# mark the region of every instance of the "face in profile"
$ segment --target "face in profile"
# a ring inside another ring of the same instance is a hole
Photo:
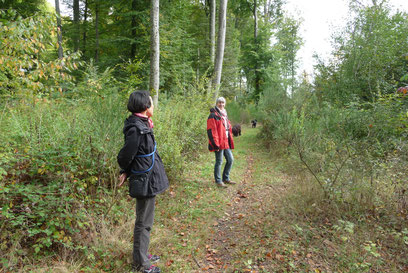
[[[153,101],[151,96],[149,96],[149,97],[151,104],[150,108],[147,109],[146,115],[149,117],[153,116],[154,110],[154,106]]]

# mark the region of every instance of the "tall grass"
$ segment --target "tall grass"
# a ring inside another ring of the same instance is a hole
[[[88,246],[84,237],[93,229],[99,230],[101,223],[112,224],[120,220],[122,216],[119,204],[116,199],[118,168],[116,160],[117,153],[123,144],[123,121],[129,114],[126,109],[127,95],[122,95],[112,90],[112,94],[103,96],[91,95],[75,99],[40,99],[32,103],[10,101],[1,105],[0,124],[2,130],[0,137],[0,198],[2,210],[0,215],[2,226],[0,250],[3,254],[2,264],[11,270],[29,258],[40,257],[62,251],[87,251]],[[186,161],[192,160],[195,154],[206,147],[205,121],[208,114],[208,97],[199,95],[175,97],[162,102],[153,117],[158,148],[169,176],[173,181],[183,172]]]
[[[287,106],[280,109],[268,103],[262,105],[264,113],[263,122],[263,137],[272,142],[285,144],[290,155],[303,166],[305,171],[309,172],[311,187],[320,190],[323,194],[314,194],[314,203],[321,201],[335,203],[334,209],[341,213],[346,211],[352,215],[358,215],[385,210],[395,216],[402,211],[407,212],[407,188],[403,178],[408,176],[407,145],[403,140],[408,136],[407,121],[403,116],[407,109],[407,104],[405,98],[398,95],[385,97],[374,103],[359,104],[354,102],[345,108],[340,108],[327,104],[319,104],[312,93],[298,105],[295,100],[287,100]],[[303,194],[317,192],[301,190]]]

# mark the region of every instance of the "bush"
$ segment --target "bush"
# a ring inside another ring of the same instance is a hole
[[[172,178],[183,172],[184,162],[189,161],[193,158],[195,153],[202,151],[207,146],[206,125],[206,121],[209,114],[209,106],[212,99],[208,96],[195,94],[188,96],[176,96],[160,104],[154,118],[155,124],[155,134],[158,140],[158,148],[166,167],[167,174]]]
[[[326,199],[332,201],[354,212],[371,211],[377,208],[389,207],[393,211],[407,211],[406,198],[407,187],[403,177],[407,176],[408,164],[407,155],[408,147],[404,140],[408,135],[408,129],[406,115],[408,108],[407,99],[401,95],[388,95],[373,103],[360,104],[356,102],[350,104],[345,108],[334,107],[324,102],[320,108],[313,96],[301,105],[292,104],[292,111],[285,108],[277,109],[270,112],[264,104],[263,133],[264,137],[285,142],[290,153],[295,156],[310,173],[323,192]]]
[[[90,85],[81,82],[74,87],[79,93],[69,93],[70,99],[63,98],[53,99],[36,99],[33,103],[9,101],[1,105],[0,127],[7,128],[0,136],[0,199],[2,208],[0,217],[2,225],[0,250],[4,253],[20,253],[20,258],[26,255],[37,254],[37,258],[62,248],[75,250],[85,248],[83,238],[90,227],[89,215],[105,215],[114,199],[119,168],[116,161],[116,156],[123,143],[123,121],[129,114],[126,109],[127,95],[118,93],[118,89],[101,78],[111,77],[109,72],[99,74],[89,74],[99,77],[99,82],[104,83],[99,92],[79,92]],[[184,161],[191,161],[195,153],[203,150],[206,146],[205,124],[208,113],[208,97],[192,94],[181,97],[174,97],[162,102],[155,112],[155,131],[159,151],[171,179],[182,173]],[[6,259],[2,261],[9,268],[19,261]],[[89,77],[85,77],[86,83],[93,82]]]

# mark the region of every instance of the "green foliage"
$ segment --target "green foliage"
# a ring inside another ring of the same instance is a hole
[[[82,81],[77,84],[75,88],[70,92],[65,92],[66,96],[71,96],[74,98],[79,98],[86,99],[90,97],[102,97],[100,98],[110,97],[113,95],[117,95],[118,90],[121,85],[113,76],[114,70],[108,67],[102,72],[98,71],[99,67],[95,65],[91,59],[91,62],[86,66],[82,76],[83,77]],[[128,86],[135,84],[138,80],[131,76],[130,75],[128,84],[124,84],[125,88],[130,88],[133,86]],[[132,71],[133,65],[131,64],[125,68]]]
[[[84,74],[83,81],[72,87],[74,91],[64,93],[73,98],[42,99],[33,104],[18,103],[12,100],[2,105],[0,127],[9,129],[0,135],[0,174],[2,178],[0,184],[0,200],[3,209],[1,216],[2,227],[0,248],[4,252],[16,247],[20,251],[27,251],[28,255],[42,256],[62,248],[74,250],[84,249],[83,235],[90,226],[89,215],[103,215],[111,210],[113,219],[121,212],[114,207],[111,200],[116,193],[116,178],[118,174],[116,155],[123,143],[122,127],[124,118],[128,115],[126,108],[127,97],[119,94],[110,70],[98,73],[94,65],[90,65]],[[154,116],[156,136],[159,150],[170,178],[174,179],[184,171],[185,162],[190,161],[193,155],[206,146],[205,126],[210,98],[191,91],[191,93],[162,101]],[[11,261],[10,266],[17,261]]]
[[[348,24],[347,28],[335,35],[334,43],[335,49],[332,60],[327,64],[321,63],[317,66],[318,72],[316,79],[317,90],[324,100],[343,105],[358,98],[367,101],[373,101],[382,94],[390,94],[406,82],[403,77],[407,72],[407,60],[405,56],[408,51],[408,44],[400,42],[408,39],[406,13],[398,12],[393,14],[387,5],[382,5],[375,4],[367,7],[353,7],[354,18]]]
[[[19,16],[16,20],[0,22],[0,41],[2,49],[0,52],[0,96],[33,98],[33,96],[42,96],[57,92],[62,92],[61,83],[67,81],[72,81],[72,76],[68,73],[77,68],[79,64],[76,60],[80,56],[77,54],[69,55],[62,59],[57,59],[52,56],[57,47],[55,30],[56,28],[51,15],[37,15],[23,19]],[[6,12],[0,10],[0,16],[3,16]]]
[[[234,101],[232,101],[227,103],[226,107],[228,114],[229,119],[231,120],[233,124],[237,123],[244,124],[249,124],[251,120],[255,119],[259,119],[258,111],[254,105],[241,103]]]
[[[391,95],[383,96],[378,102],[361,104],[357,103],[349,104],[347,108],[338,108],[328,104],[319,107],[317,100],[312,94],[310,98],[300,105],[293,104],[282,108],[275,108],[275,112],[267,109],[268,104],[264,105],[263,135],[267,138],[285,142],[292,154],[297,157],[300,161],[311,174],[327,198],[348,206],[352,210],[364,210],[379,207],[390,206],[394,211],[404,203],[404,197],[400,195],[407,190],[402,177],[406,176],[407,164],[406,158],[407,146],[402,140],[408,136],[406,114],[408,109],[407,99],[402,95]],[[388,185],[386,181],[392,181],[393,186]],[[290,112],[288,107],[293,107]]]
[[[200,147],[206,149],[206,120],[209,114],[209,109],[208,105],[211,100],[211,96],[204,96],[197,93],[184,96],[176,96],[166,101],[162,102],[159,109],[155,115],[155,134],[158,140],[158,149],[165,163],[167,173],[172,179],[183,172],[184,162],[188,162],[194,154],[201,151]]]
[[[40,11],[42,11],[46,9],[46,0],[1,0],[0,3],[0,9],[3,10],[13,10],[20,16],[24,18],[30,17],[31,16]],[[9,13],[10,16],[3,17],[5,14],[0,15],[1,17],[9,19],[15,17]]]

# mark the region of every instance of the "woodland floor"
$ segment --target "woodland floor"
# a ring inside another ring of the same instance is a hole
[[[243,135],[237,139],[237,148],[235,152],[245,155],[246,169],[243,175],[235,180],[237,185],[229,185],[226,189],[229,202],[223,216],[214,221],[210,229],[211,236],[207,240],[205,257],[195,258],[197,264],[201,268],[196,272],[273,272],[298,271],[299,262],[306,263],[308,270],[318,272],[324,268],[319,269],[319,261],[315,261],[310,253],[301,258],[296,250],[299,239],[291,231],[291,225],[284,218],[279,208],[283,203],[282,198],[284,198],[292,178],[279,170],[278,159],[273,157],[258,140],[256,136],[259,129],[246,128]],[[305,267],[304,263],[301,267]]]
[[[163,273],[172,272],[184,273],[219,272],[315,272],[408,272],[407,252],[403,241],[384,229],[380,220],[372,218],[357,220],[340,218],[324,206],[318,205],[308,199],[310,186],[304,188],[301,181],[308,181],[306,171],[287,156],[284,151],[271,147],[267,149],[257,136],[260,130],[244,126],[242,136],[235,138],[234,163],[231,175],[236,184],[223,188],[216,187],[213,178],[214,155],[208,152],[200,153],[198,157],[187,164],[185,173],[176,181],[172,181],[170,189],[156,198],[155,221],[151,236],[150,251],[162,257],[158,264]],[[88,244],[93,251],[91,255],[62,255],[45,259],[42,265],[35,263],[24,266],[19,272],[129,272],[132,254],[132,240],[134,220],[134,200],[127,198],[126,189],[121,189],[115,207],[122,216],[113,225],[109,215],[93,219],[97,227],[87,235]]]

